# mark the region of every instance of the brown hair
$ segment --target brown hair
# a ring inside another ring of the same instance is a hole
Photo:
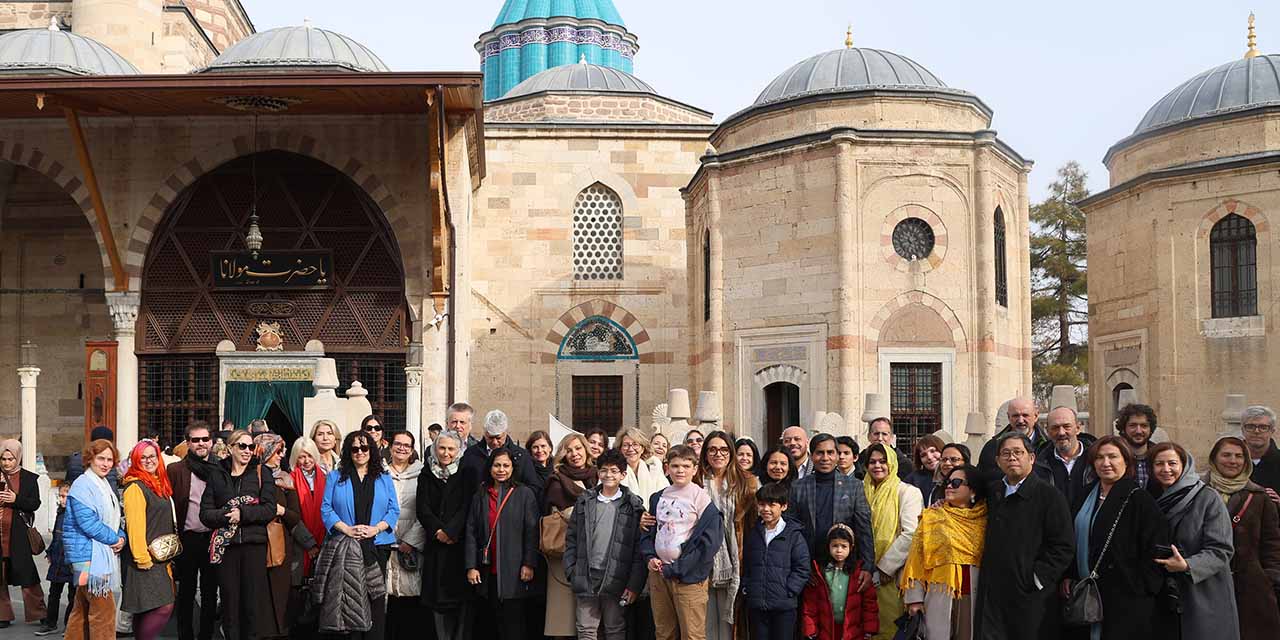
[[[1149,450],[1147,457],[1153,465],[1159,454],[1168,451],[1174,451],[1179,458],[1184,468],[1190,464],[1190,457],[1186,449],[1177,443],[1169,442],[1164,442],[1153,445]]]
[[[667,453],[665,462],[669,463],[677,458],[686,460],[692,463],[696,470],[698,466],[699,462],[698,456],[690,446],[682,444],[678,444],[672,446]]]
[[[1214,462],[1223,445],[1227,444],[1239,447],[1244,453],[1246,458],[1250,458],[1248,448],[1245,442],[1240,438],[1232,436],[1226,436],[1219,439],[1212,447],[1209,456],[1210,464]],[[1251,460],[1246,461],[1251,463]]]
[[[921,437],[917,440],[913,448],[913,461],[917,469],[922,468],[921,455],[924,451],[930,447],[935,448],[940,454],[946,446],[942,439],[934,435],[930,434]]]
[[[1126,467],[1123,478],[1132,479],[1136,472],[1136,465],[1134,456],[1126,441],[1121,436],[1113,435],[1105,435],[1097,440],[1086,452],[1086,464],[1092,468],[1102,446],[1114,446],[1119,450]]]
[[[107,450],[111,451],[113,458],[113,464],[120,462],[118,450],[110,440],[102,439],[90,441],[82,451],[82,460],[87,468],[91,461],[99,454]]]

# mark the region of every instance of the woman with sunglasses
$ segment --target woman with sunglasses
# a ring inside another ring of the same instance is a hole
[[[376,451],[376,455],[385,462],[389,459],[389,443],[385,438],[385,429],[380,418],[375,415],[368,415],[361,421],[359,430],[369,435],[373,440]]]
[[[301,521],[300,495],[291,475],[283,471],[282,464],[285,451],[285,443],[282,437],[274,433],[260,433],[254,437],[256,455],[263,473],[273,478],[277,493],[276,517],[268,527],[268,585],[265,611],[260,626],[260,635],[265,638],[282,638],[290,636],[288,609],[293,586],[301,583],[304,554],[308,550],[317,546],[315,540],[304,527],[295,532]],[[270,532],[273,528],[280,534],[271,540]]]
[[[476,632],[470,637],[515,640],[536,635],[527,631],[525,601],[530,597],[534,578],[538,543],[538,520],[537,498],[528,487],[520,485],[514,478],[514,466],[511,450],[500,448],[494,450],[488,458],[485,482],[472,500],[467,519],[464,562],[467,582],[479,592],[481,600]],[[580,443],[582,459],[587,457],[585,443]]]
[[[392,478],[385,472],[377,448],[377,442],[371,433],[363,429],[349,433],[344,439],[340,467],[328,475],[321,513],[326,529],[358,541],[366,573],[376,564],[384,585],[386,566],[392,549],[395,545],[394,523],[398,523],[400,507]],[[381,640],[385,635],[386,595],[385,591],[378,597],[369,599],[372,626],[367,632],[351,632],[351,639]]]
[[[700,482],[723,517],[724,540],[714,557],[711,574],[708,580],[709,591],[706,624],[708,640],[732,640],[734,636],[736,601],[740,585],[744,534],[755,517],[755,494],[759,486],[758,480],[735,462],[735,447],[733,438],[723,431],[714,431],[705,437],[700,458]]]
[[[686,434],[684,440],[684,444],[692,448],[697,455],[701,458],[701,452],[704,444],[705,436],[699,429],[690,429]]]
[[[200,518],[204,525],[212,529],[211,562],[217,565],[221,590],[224,636],[227,640],[245,640],[258,637],[262,616],[269,615],[260,591],[267,582],[267,538],[266,525],[277,516],[277,493],[271,472],[261,468],[255,454],[256,447],[251,434],[245,430],[235,430],[228,437],[229,457],[220,464],[220,472],[212,474],[202,498]]]
[[[973,636],[973,595],[977,592],[979,567],[987,520],[986,491],[977,468],[967,464],[952,467],[943,480],[945,500],[925,510],[914,535],[900,583],[908,613],[924,612],[926,636],[929,640],[940,639],[971,640]]]

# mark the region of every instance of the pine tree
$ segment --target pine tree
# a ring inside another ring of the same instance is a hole
[[[1073,204],[1088,196],[1087,175],[1077,162],[1071,160],[1057,171],[1057,180],[1050,185],[1048,198],[1030,209],[1032,225],[1030,245],[1032,278],[1033,368],[1035,394],[1046,399],[1054,385],[1087,386],[1088,357],[1087,342],[1087,280],[1085,219],[1082,211]]]

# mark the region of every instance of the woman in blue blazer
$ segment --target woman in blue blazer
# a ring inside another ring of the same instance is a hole
[[[339,467],[328,474],[321,510],[324,525],[331,534],[340,534],[360,541],[366,566],[376,563],[384,575],[391,548],[395,545],[394,526],[399,518],[399,503],[392,478],[384,471],[376,443],[364,431],[354,431],[345,437]],[[382,639],[384,635],[386,605],[384,595],[371,601],[372,627],[368,632],[351,634],[352,638]]]

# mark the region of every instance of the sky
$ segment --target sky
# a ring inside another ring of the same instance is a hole
[[[1076,160],[1088,171],[1091,191],[1105,190],[1109,181],[1102,157],[1112,144],[1131,133],[1148,108],[1180,83],[1205,70],[1241,57],[1246,50],[1247,15],[1256,9],[1259,48],[1263,53],[1280,50],[1280,5],[1219,1],[1077,0],[1070,2],[983,0],[976,2],[905,0],[881,3],[808,0],[613,0],[628,27],[640,39],[634,73],[666,96],[714,112],[718,121],[751,104],[768,82],[799,60],[843,45],[847,26],[852,23],[855,46],[890,50],[918,61],[951,87],[974,92],[996,112],[992,126],[1018,153],[1036,162],[1029,180],[1031,202],[1042,200],[1060,165]],[[376,52],[395,71],[477,71],[480,58],[473,48],[478,36],[490,28],[503,1],[384,0],[369,3],[346,0],[242,0],[258,31],[304,22],[351,36]]]

